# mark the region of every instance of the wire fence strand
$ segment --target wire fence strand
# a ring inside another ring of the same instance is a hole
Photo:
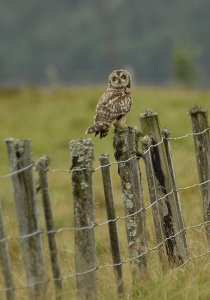
[[[55,280],[63,281],[69,279],[73,277],[84,275],[92,272],[95,271],[108,268],[113,268],[120,265],[125,265],[123,264],[129,263],[156,250],[163,245],[166,241],[175,237],[180,234],[184,231],[204,227],[210,223],[209,221],[205,221],[207,222],[202,222],[198,224],[187,226],[183,228],[174,234],[166,238],[161,242],[154,246],[149,248],[138,256],[132,257],[125,259],[118,263],[112,264],[111,262],[110,264],[98,265],[90,269],[86,270],[82,272],[73,272],[69,273],[62,278],[56,279],[50,279],[46,281],[32,283],[27,285],[14,287],[15,288],[0,288],[0,293],[5,293],[6,291],[13,290],[17,290],[26,289],[36,285],[43,285],[47,283],[57,281]],[[179,266],[174,269],[175,270],[179,270],[189,262],[196,259],[201,258],[207,255],[208,254],[210,254],[210,250],[198,255],[190,257],[184,262]],[[4,243],[5,241],[7,239],[4,239]]]
[[[56,229],[49,231],[42,231],[38,230],[32,233],[16,237],[12,237],[15,239],[20,239],[29,238],[35,235],[44,234],[53,234],[60,233],[66,231],[73,231],[90,230],[94,228],[95,227],[100,227],[108,224],[112,222],[116,222],[119,220],[124,220],[140,213],[145,210],[145,212],[160,201],[165,199],[169,196],[175,192],[177,192],[187,190],[193,188],[202,186],[210,182],[210,180],[206,180],[206,181],[187,186],[188,187],[179,187],[175,189],[174,188],[169,192],[163,196],[156,199],[156,201],[145,207],[141,208],[133,213],[122,216],[116,216],[115,218],[106,220],[106,221],[99,223],[92,223],[92,224],[88,226],[78,227],[64,227],[57,229]],[[0,242],[5,240],[3,239],[4,240],[0,240]],[[10,239],[12,238],[11,236]]]
[[[207,180],[200,183],[196,183],[185,187],[177,187],[175,190],[174,188],[163,196],[158,198],[152,203],[146,207],[141,208],[133,213],[122,216],[118,216],[113,219],[110,219],[100,223],[93,223],[88,226],[81,227],[77,228],[73,227],[64,227],[48,231],[46,230],[38,230],[34,232],[27,234],[19,236],[10,236],[0,239],[0,243],[5,243],[12,239],[23,239],[32,237],[36,235],[45,234],[55,234],[70,230],[74,231],[83,230],[89,230],[95,227],[100,227],[119,220],[124,220],[133,216],[139,213],[144,210],[145,212],[155,205],[160,201],[163,200],[175,192],[191,189],[202,186],[210,182],[210,180]],[[17,290],[30,288],[31,286],[38,285],[42,285],[47,283],[50,281],[54,281],[59,280],[63,281],[71,278],[76,276],[80,276],[98,270],[107,268],[111,268],[128,263],[139,258],[148,254],[156,250],[163,245],[166,241],[175,237],[183,232],[188,230],[201,228],[209,225],[210,221],[205,221],[197,224],[186,226],[174,234],[166,238],[161,242],[156,245],[145,250],[144,252],[137,256],[128,258],[116,264],[107,264],[96,266],[90,269],[83,272],[73,272],[66,274],[63,278],[55,279],[50,279],[46,282],[30,283],[32,284],[18,286],[13,288],[0,288],[0,293],[4,293],[10,290]],[[210,128],[207,128],[201,132],[197,133],[188,133],[182,136],[174,137],[163,137],[160,142],[150,146],[146,151],[142,153],[143,156],[153,148],[158,146],[162,144],[165,139],[177,141],[188,137],[201,135],[204,134],[210,130]],[[0,175],[0,179],[11,177],[35,167],[33,166],[41,168],[36,163],[32,163],[27,166],[18,170],[9,173],[4,175]],[[107,165],[99,166],[89,171],[96,171],[102,168],[110,167],[111,166],[129,162],[133,159],[137,159],[139,158],[135,155],[126,160],[111,162]],[[193,260],[198,259],[210,254],[210,250],[205,252],[198,255],[189,257],[179,266],[175,270],[179,270],[189,262]],[[44,169],[49,172],[55,173],[60,172],[70,173],[78,171],[83,171],[88,169],[86,168],[81,168],[67,169],[60,168],[56,169]]]
[[[163,143],[164,140],[172,140],[176,141],[182,139],[193,136],[196,136],[204,134],[210,130],[210,128],[206,128],[206,129],[200,132],[196,133],[190,132],[192,133],[186,133],[185,135],[176,137],[162,137],[161,141],[153,145],[150,145],[148,149],[142,153],[142,157],[143,156],[150,151],[151,151],[151,149],[158,146]],[[86,168],[80,168],[68,169],[60,168],[50,169],[48,168],[43,170],[54,173],[61,172],[67,173],[71,173],[77,171],[83,171],[88,169]],[[0,179],[4,179],[25,171],[28,169],[32,168],[34,166],[41,168],[41,167],[34,163],[32,163],[27,166],[21,169],[4,175],[0,175]],[[138,157],[136,156],[132,156],[126,160],[110,162],[109,164],[101,166],[98,166],[91,171],[96,171],[100,169],[108,167],[112,165],[117,165],[119,164],[128,162],[133,159],[138,159]]]

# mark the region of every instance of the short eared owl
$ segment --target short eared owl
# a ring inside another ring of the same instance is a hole
[[[87,129],[86,134],[95,133],[95,135],[100,134],[100,138],[104,137],[108,134],[110,126],[113,125],[116,127],[123,127],[125,123],[127,114],[131,109],[132,104],[132,100],[130,92],[131,82],[130,74],[124,70],[114,70],[109,76],[108,82],[108,86],[106,91],[101,97],[96,107],[96,113],[94,121],[94,124]]]

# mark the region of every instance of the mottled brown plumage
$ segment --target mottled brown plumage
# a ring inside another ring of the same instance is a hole
[[[125,124],[126,117],[131,108],[132,104],[132,100],[130,92],[131,82],[130,74],[124,70],[114,70],[109,76],[109,80],[107,89],[105,93],[101,97],[96,107],[96,113],[94,121],[94,124],[87,129],[86,134],[95,133],[95,135],[100,134],[100,138],[105,137],[108,133],[111,125],[114,125],[116,127],[123,127]]]

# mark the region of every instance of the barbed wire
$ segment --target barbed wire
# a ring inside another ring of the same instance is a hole
[[[75,171],[83,171],[89,169],[85,167],[83,168],[66,169],[62,168],[53,169],[47,168],[45,169],[41,167],[36,163],[32,163],[27,166],[23,167],[23,168],[4,175],[0,175],[0,179],[2,179],[7,178],[22,172],[35,166],[46,171],[54,173],[61,172],[67,173],[71,173]],[[177,137],[162,137],[161,140],[157,143],[153,145],[153,144],[148,147],[149,148],[140,154],[143,156],[147,153],[153,148],[158,146],[163,143],[164,140],[178,140],[193,136],[196,136],[204,134],[208,131],[210,130],[210,128],[206,128],[206,129],[200,132],[196,133],[190,132],[192,133],[186,133],[185,135]],[[108,167],[115,164],[119,164],[128,162],[133,159],[138,159],[139,157],[135,155],[125,160],[110,162],[109,164],[103,165],[97,167],[92,169],[93,172],[103,168]]]
[[[186,226],[174,234],[166,238],[155,246],[149,248],[140,254],[136,256],[125,259],[118,263],[113,263],[101,265],[94,266],[93,268],[86,270],[82,272],[73,272],[69,273],[62,278],[55,279],[55,278],[50,279],[46,280],[48,281],[36,282],[22,286],[13,287],[9,288],[0,288],[0,293],[4,293],[8,291],[26,289],[34,286],[48,284],[46,283],[57,281],[64,281],[73,277],[84,275],[93,272],[103,269],[109,268],[113,268],[117,266],[121,266],[125,264],[141,258],[142,257],[156,250],[162,246],[166,241],[171,239],[186,231],[186,230],[195,229],[206,225],[210,223],[210,221],[206,221],[198,224],[193,225],[189,226]],[[210,250],[207,251],[201,254],[187,258],[185,260],[183,263],[174,269],[175,271],[180,269],[181,268],[189,262],[196,259],[201,258],[208,254],[210,254]]]

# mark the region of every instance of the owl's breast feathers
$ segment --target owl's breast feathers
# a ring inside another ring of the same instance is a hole
[[[130,92],[127,88],[108,88],[106,92],[102,95],[96,107],[96,112],[94,124],[87,129],[86,133],[95,133],[95,135],[100,134],[100,138],[104,137],[108,134],[110,125],[119,123],[119,120],[123,118],[131,109],[132,105],[132,100]]]
[[[117,89],[109,88],[102,96],[99,101],[96,107],[96,111],[95,122],[97,122],[104,121],[113,123],[112,122],[122,116],[126,115],[131,109],[132,103],[132,99],[130,95],[130,92],[125,89],[126,88],[121,89]]]

